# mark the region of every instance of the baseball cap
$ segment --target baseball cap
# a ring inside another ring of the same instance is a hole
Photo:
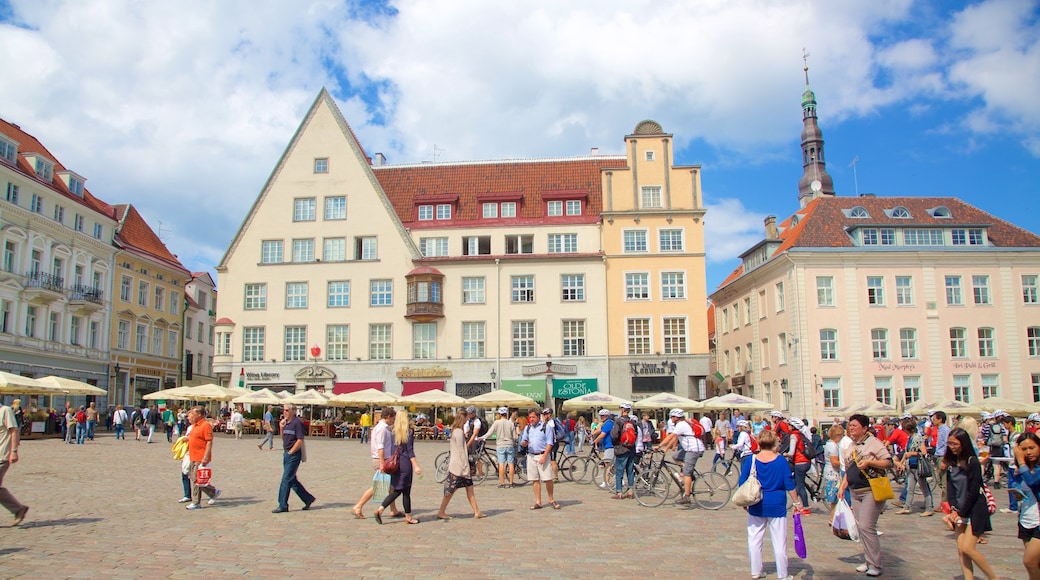
[[[682,418],[685,416],[685,412],[681,409],[675,408],[677,409],[672,409],[669,413],[670,418],[671,417],[677,417]]]
[[[605,409],[601,409],[598,414],[601,416],[608,415],[612,414],[611,413],[609,410]]]
[[[466,408],[467,413],[476,413],[476,407],[474,406],[470,406]]]
[[[904,419],[912,419],[913,417],[911,413],[904,413],[901,418]]]
[[[628,402],[623,402],[618,406],[622,409],[626,409],[630,410],[632,408],[632,404]]]
[[[497,409],[498,414],[503,415],[507,415],[508,413],[508,408],[506,407],[501,407]]]
[[[779,411],[772,411],[770,414],[771,417],[782,418],[783,414]]]
[[[542,414],[552,414],[553,412],[554,411],[550,408],[545,408],[542,410]]]

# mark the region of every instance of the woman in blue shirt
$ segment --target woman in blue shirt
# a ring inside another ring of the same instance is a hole
[[[1012,448],[1017,466],[1017,484],[1011,491],[1017,497],[1019,511],[1018,536],[1024,543],[1024,553],[1023,562],[1030,580],[1040,580],[1040,511],[1038,511],[1038,495],[1040,488],[1040,440],[1035,433],[1027,432],[1020,435],[1016,444]]]
[[[768,526],[779,580],[789,580],[794,577],[788,574],[788,562],[786,550],[787,521],[786,494],[791,496],[796,514],[803,507],[795,492],[795,484],[790,467],[786,459],[775,452],[778,441],[775,433],[765,429],[758,435],[759,454],[744,457],[739,483],[743,484],[748,478],[753,464],[762,489],[762,501],[744,509],[748,512],[748,550],[753,580],[764,578],[762,552],[765,530]]]

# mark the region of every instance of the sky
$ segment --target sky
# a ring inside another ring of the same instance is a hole
[[[600,0],[596,2],[449,0],[345,1],[323,0],[0,0],[0,116],[38,138],[69,169],[87,178],[87,189],[108,203],[133,203],[188,269],[213,271],[316,95],[326,86],[368,153],[383,152],[390,163],[556,157],[623,152],[623,139],[643,119],[653,119],[674,136],[675,163],[702,166],[709,294],[738,263],[738,255],[762,238],[767,214],[784,219],[797,210],[804,52],[825,142],[826,158],[838,195],[955,196],[1035,233],[1040,227],[1040,0],[926,1],[900,0]]]

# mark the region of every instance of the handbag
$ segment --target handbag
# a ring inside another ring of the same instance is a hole
[[[866,473],[864,473],[869,484],[875,501],[880,502],[890,500],[895,498],[890,481],[887,476],[883,474],[878,477],[871,477]],[[858,462],[856,450],[853,450],[853,462]]]
[[[763,496],[760,483],[757,477],[757,461],[752,457],[752,466],[747,480],[738,487],[733,497],[733,503],[740,507],[746,507],[757,504],[762,501]]]
[[[397,474],[400,468],[400,453],[401,447],[397,446],[389,458],[385,459],[383,465],[383,472],[390,475]]]
[[[930,460],[922,457],[917,463],[917,473],[920,478],[926,478],[934,476],[934,468]]]

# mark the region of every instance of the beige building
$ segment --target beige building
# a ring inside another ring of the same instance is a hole
[[[216,302],[217,296],[215,282],[209,272],[193,272],[184,288],[185,304],[183,343],[184,357],[180,385],[199,385],[219,382],[213,371],[213,357],[215,340]]]
[[[370,161],[326,90],[321,91],[219,265],[217,282],[223,293],[216,324],[215,374],[233,382],[241,375],[249,386],[341,392],[372,386],[399,394],[439,388],[468,397],[497,387],[558,400],[597,390],[629,393],[630,375],[627,360],[622,373],[613,373],[610,341],[625,334],[608,312],[609,260],[621,250],[605,250],[603,190],[609,170],[627,170],[629,157],[603,155],[558,159],[388,165],[379,153]],[[691,220],[699,201],[692,193],[696,186],[687,169],[686,183],[675,186],[683,197],[675,218]],[[690,264],[688,285],[703,288],[703,258]],[[689,253],[702,252],[699,229],[688,234]],[[640,211],[625,211],[620,201],[617,220],[634,220]],[[652,210],[644,219],[666,221],[670,216]],[[661,163],[670,164],[670,153],[661,149]],[[669,311],[651,309],[657,317]]]

